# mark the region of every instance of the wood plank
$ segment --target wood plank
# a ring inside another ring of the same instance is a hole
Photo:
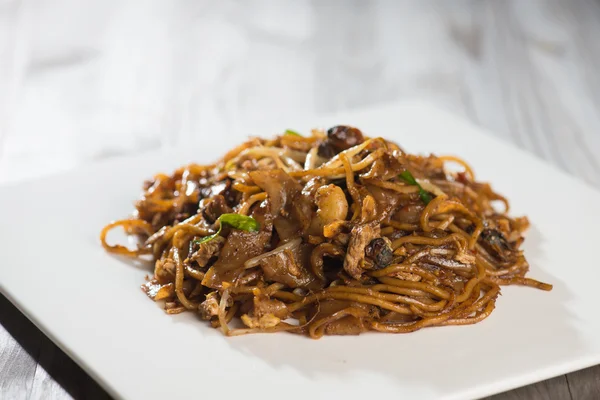
[[[499,135],[545,159],[578,177],[600,187],[600,166],[591,149],[600,149],[600,138],[594,133],[600,122],[594,101],[595,93],[590,91],[578,68],[589,72],[595,66],[582,49],[581,30],[587,35],[600,35],[600,24],[595,22],[599,15],[598,6],[582,2],[532,1],[492,2],[471,2],[471,7],[457,7],[455,2],[437,3],[439,12],[444,18],[455,46],[463,52],[464,98],[469,117]],[[582,21],[578,14],[595,15]],[[577,17],[567,17],[577,6]]]
[[[36,329],[29,329],[31,324],[4,296],[0,295],[0,392],[8,398],[21,398],[32,390],[33,382],[36,370],[40,346],[40,332]]]
[[[567,380],[570,391],[573,400],[577,400],[600,399],[600,365],[597,366],[578,371],[567,375]]]
[[[556,378],[544,381],[531,385],[485,398],[487,400],[529,400],[533,399],[556,400],[560,400],[571,399],[571,395],[568,386],[566,376],[561,376]]]

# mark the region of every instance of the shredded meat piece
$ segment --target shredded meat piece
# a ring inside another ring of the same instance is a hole
[[[392,276],[399,279],[407,281],[418,282],[421,280],[421,276],[408,272],[399,271],[391,274],[391,276]]]
[[[260,317],[252,317],[246,314],[240,316],[242,321],[248,328],[258,328],[263,329],[270,328],[274,327],[279,324],[281,320],[272,314],[267,314]]]
[[[152,299],[156,301],[164,299],[169,297],[173,295],[174,291],[174,283],[161,284],[155,279],[154,279],[142,285],[141,286],[142,290]]]
[[[354,278],[359,279],[362,274],[362,270],[360,267],[360,262],[365,256],[365,249],[372,240],[380,236],[380,227],[378,223],[376,224],[361,224],[354,227],[351,232],[346,257],[344,261],[344,270]]]
[[[225,242],[225,238],[218,236],[212,240],[204,243],[200,243],[198,250],[191,254],[189,258],[189,262],[196,262],[199,267],[205,267],[211,258],[218,255]]]
[[[154,274],[159,283],[164,284],[170,282],[174,279],[175,275],[175,271],[176,267],[174,262],[170,259],[160,260],[160,259],[155,262],[155,267]]]
[[[337,233],[334,235],[336,235],[333,242],[336,244],[343,246],[349,245],[348,244],[350,240],[350,235],[347,233]]]
[[[199,312],[202,319],[207,320],[211,319],[213,316],[217,316],[219,308],[219,303],[217,299],[217,292],[211,292],[206,296],[206,300],[199,305]]]
[[[202,214],[208,222],[213,223],[223,214],[232,212],[232,209],[227,204],[224,196],[220,195],[216,195],[209,200],[204,200],[202,207]]]
[[[285,319],[290,317],[290,313],[285,303],[276,299],[271,299],[265,295],[254,296],[253,302],[254,304],[254,316],[261,317],[268,314],[271,314],[281,319]]]
[[[470,268],[470,265],[451,259],[430,255],[428,255],[422,259],[422,260],[434,265],[450,268],[459,268],[466,269]]]
[[[475,256],[471,254],[465,253],[460,253],[455,256],[455,258],[456,260],[465,264],[475,264],[476,260]]]

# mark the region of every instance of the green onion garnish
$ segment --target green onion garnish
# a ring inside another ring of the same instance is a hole
[[[286,135],[301,136],[302,136],[301,134],[293,130],[287,129],[285,132]]]
[[[260,225],[254,218],[243,215],[232,213],[226,213],[221,215],[218,219],[219,223],[219,228],[217,232],[211,235],[204,237],[200,239],[194,240],[194,243],[200,244],[205,243],[217,237],[220,233],[224,224],[236,229],[251,232],[256,232],[260,230]]]
[[[410,171],[406,170],[399,174],[399,177],[409,184],[412,185],[418,186],[419,190],[419,196],[424,203],[427,204],[433,199],[432,195],[423,189],[419,183],[416,180]]]

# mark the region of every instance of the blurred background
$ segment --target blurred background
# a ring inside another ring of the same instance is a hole
[[[468,119],[596,187],[600,187],[600,75],[600,4],[597,0],[429,1],[349,1],[109,0],[0,0],[0,182],[9,182],[65,170],[81,164],[166,147],[201,145],[221,134],[255,133],[267,121],[283,121],[303,116],[371,106],[387,102],[416,99],[428,101]],[[0,337],[0,391],[33,398],[103,397],[98,387],[3,298]],[[565,385],[546,392],[566,393]],[[537,384],[531,393],[548,390]],[[45,373],[48,368],[56,370],[52,377]]]
[[[600,80],[597,73],[600,56],[600,2],[592,0],[454,1],[309,1],[105,0],[101,1],[57,0],[0,0],[0,180],[6,181],[72,167],[79,163],[184,143],[200,143],[212,133],[253,131],[265,120],[287,120],[293,116],[326,113],[404,99],[426,99],[462,115],[593,184],[600,184],[598,173]]]

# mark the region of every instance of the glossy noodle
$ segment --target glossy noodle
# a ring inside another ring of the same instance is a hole
[[[178,169],[172,175],[159,174],[145,183],[133,217],[106,225],[100,237],[107,252],[154,261],[154,275],[141,287],[151,299],[164,302],[166,313],[193,312],[227,335],[283,331],[318,338],[324,335],[347,335],[370,331],[405,333],[432,326],[465,325],[480,322],[492,313],[502,285],[521,285],[549,291],[553,287],[525,276],[530,268],[521,248],[529,220],[507,216],[509,202],[486,183],[476,181],[472,167],[455,156],[422,156],[406,153],[395,143],[379,138],[367,138],[356,127],[336,126],[327,131],[315,130],[305,137],[289,130],[273,139],[254,138],[230,151],[216,163],[204,166],[194,164]],[[107,242],[108,231],[119,227],[140,240],[136,249]]]

